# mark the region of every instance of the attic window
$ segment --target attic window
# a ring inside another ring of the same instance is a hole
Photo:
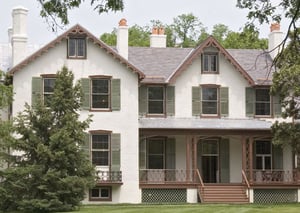
[[[218,57],[218,53],[204,53],[202,56],[202,72],[205,73],[218,73],[218,64],[219,62]]]
[[[86,38],[84,37],[70,37],[68,40],[68,58],[86,58]]]

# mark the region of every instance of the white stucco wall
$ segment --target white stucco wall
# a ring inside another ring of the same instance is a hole
[[[141,195],[139,187],[138,172],[138,98],[138,76],[104,51],[89,41],[87,48],[87,59],[83,60],[71,60],[66,58],[66,41],[64,41],[54,48],[49,49],[49,51],[28,65],[23,69],[15,73],[14,78],[14,83],[15,101],[13,107],[13,116],[24,109],[25,102],[31,104],[31,82],[32,76],[39,76],[42,74],[55,74],[64,65],[74,72],[75,80],[82,78],[86,78],[91,75],[106,75],[121,79],[121,110],[109,112],[97,112],[81,111],[81,119],[86,119],[88,114],[93,114],[92,121],[88,130],[107,130],[121,134],[121,168],[123,185],[113,189],[113,193],[112,202],[137,203],[141,201]]]
[[[175,107],[175,116],[185,118],[192,117],[192,86],[198,86],[201,84],[214,84],[219,85],[222,87],[229,87],[229,118],[245,118],[245,88],[249,86],[248,82],[247,82],[239,71],[235,69],[233,65],[229,63],[227,59],[225,59],[223,55],[220,54],[219,74],[201,74],[201,60],[200,56],[196,59],[193,62],[176,80],[175,85],[175,106],[181,106],[179,107]]]

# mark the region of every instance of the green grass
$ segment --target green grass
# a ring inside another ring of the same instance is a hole
[[[74,213],[119,213],[191,213],[189,212],[195,213],[199,212],[204,213],[278,213],[296,213],[300,212],[300,204],[292,204],[256,205],[252,204],[242,205],[216,204],[201,204],[169,205],[146,205],[138,204],[140,205],[122,204],[124,205],[119,204],[115,205],[85,205],[81,207],[79,211],[75,211]]]

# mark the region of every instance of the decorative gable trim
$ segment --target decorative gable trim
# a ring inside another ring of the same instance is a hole
[[[9,73],[13,75],[16,71],[17,72],[32,62],[42,55],[47,52],[52,48],[59,44],[70,36],[79,36],[77,35],[85,36],[96,45],[103,49],[110,55],[135,73],[137,73],[139,77],[139,79],[143,79],[145,76],[145,74],[127,60],[120,55],[112,48],[97,38],[84,28],[78,24],[77,24],[55,39],[34,53],[28,57],[12,68],[9,72]]]
[[[225,49],[221,46],[213,36],[210,36],[189,54],[189,55],[185,60],[175,71],[167,80],[167,82],[172,83],[174,83],[176,79],[179,75],[186,70],[188,66],[190,66],[195,59],[204,52],[205,49],[212,46],[218,49],[220,53],[221,54],[236,68],[249,83],[251,85],[255,85],[254,81],[250,76],[241,66]]]

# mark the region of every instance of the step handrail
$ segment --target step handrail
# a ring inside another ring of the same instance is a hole
[[[200,184],[198,194],[201,201],[202,202],[203,202],[203,198],[202,195],[204,192],[204,186],[205,188],[204,183],[201,176],[199,169],[196,169],[196,172],[199,179]]]
[[[244,180],[246,183],[248,189],[250,189],[250,185],[246,175],[243,169],[242,171],[242,176]]]

